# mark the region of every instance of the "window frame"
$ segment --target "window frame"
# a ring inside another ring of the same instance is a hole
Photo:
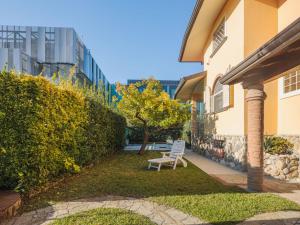
[[[212,52],[210,56],[211,59],[216,53],[220,49],[227,39],[227,35],[226,22],[226,18],[224,17],[221,21],[216,29],[214,30],[212,38]],[[218,44],[215,48],[215,37],[216,35],[220,30],[223,25],[224,27],[224,35],[222,39]]]
[[[300,95],[300,89],[296,89],[296,90],[285,93],[284,88],[285,88],[284,81],[285,76],[289,75],[294,72],[296,72],[296,78],[300,72],[300,66],[298,66],[284,73],[282,77],[279,78],[279,96],[280,99],[288,98],[293,96]],[[297,82],[296,83],[297,85]]]
[[[224,105],[224,98],[223,100],[224,90],[223,86],[219,81],[221,77],[217,77],[213,86],[212,92],[212,96],[211,94],[213,100],[212,105],[213,103],[213,113],[218,113],[224,111],[225,109],[223,105]],[[215,102],[216,95],[217,96],[220,95],[221,95],[222,99],[222,105],[217,111],[215,105],[216,100]],[[222,89],[218,91],[215,93],[216,88],[218,84],[218,82],[221,86],[222,85]]]

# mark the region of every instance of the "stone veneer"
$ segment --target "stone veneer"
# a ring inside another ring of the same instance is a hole
[[[193,151],[197,152],[202,155],[213,160],[222,164],[230,167],[237,170],[243,171],[247,171],[247,145],[245,136],[219,135],[210,135],[212,136],[194,137],[192,139],[192,147]],[[300,136],[294,136],[280,135],[287,139],[294,144],[295,152],[291,155],[273,155],[266,153],[264,155],[264,170],[265,174],[269,175],[278,179],[285,180],[300,180]]]
[[[246,136],[220,135],[212,135],[214,136],[197,137],[193,137],[192,145],[192,149],[196,152],[222,164],[241,171],[246,171],[247,167],[247,157]]]
[[[281,180],[299,180],[300,178],[299,173],[300,175],[299,154],[295,153],[291,155],[273,155],[266,153],[264,155],[264,170],[265,174],[266,174]]]
[[[284,138],[291,142],[294,145],[293,150],[294,150],[292,155],[271,155],[267,153],[264,154],[264,170],[265,174],[269,175],[275,178],[282,180],[291,180],[295,181],[300,182],[300,135],[277,135]]]

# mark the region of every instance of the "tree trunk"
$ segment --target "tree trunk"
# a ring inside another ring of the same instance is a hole
[[[142,155],[144,152],[148,143],[149,137],[149,133],[147,128],[144,128],[144,134],[143,143],[138,153],[140,155]]]

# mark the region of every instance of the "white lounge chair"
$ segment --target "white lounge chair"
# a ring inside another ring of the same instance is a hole
[[[164,164],[171,165],[175,171],[177,164],[179,160],[183,165],[185,168],[187,165],[187,163],[183,158],[185,147],[185,141],[180,140],[176,140],[173,144],[170,152],[161,152],[162,154],[162,158],[160,158],[152,159],[148,160],[149,164],[148,169],[153,168],[157,168],[158,171],[160,171],[161,165]],[[154,164],[159,164],[156,166],[152,165]]]

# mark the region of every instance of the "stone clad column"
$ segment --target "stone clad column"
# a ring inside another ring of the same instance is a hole
[[[243,82],[243,87],[247,90],[247,94],[245,99],[247,103],[247,112],[248,118],[247,125],[247,152],[248,174],[247,178],[248,184],[248,189],[251,191],[262,191],[263,185],[263,145],[264,123],[264,101],[265,97],[263,81],[256,79],[252,79]]]

